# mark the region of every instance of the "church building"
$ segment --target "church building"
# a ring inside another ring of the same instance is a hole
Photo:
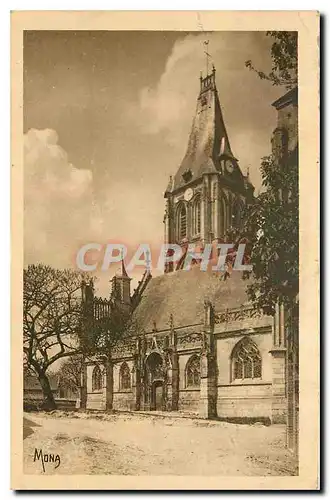
[[[113,348],[111,363],[96,359],[86,361],[81,394],[81,408],[101,410],[113,408],[114,410],[175,412],[202,417],[241,421],[285,422],[287,405],[286,394],[286,352],[283,315],[284,311],[279,307],[274,317],[258,313],[249,302],[246,292],[248,280],[243,279],[241,271],[234,271],[225,279],[223,272],[209,270],[202,272],[197,264],[187,271],[168,262],[162,275],[153,278],[147,269],[133,294],[130,290],[130,280],[123,263],[121,272],[113,278],[110,300],[94,297],[93,284],[83,284],[83,309],[96,319],[107,313],[110,304],[117,303],[131,320],[131,328],[123,340]],[[203,244],[227,242],[230,231],[240,227],[245,206],[253,202],[254,188],[247,175],[243,174],[229,142],[216,84],[216,71],[214,66],[210,73],[200,79],[200,89],[186,153],[175,175],[171,177],[165,192],[164,243],[176,243],[186,248],[189,243]]]

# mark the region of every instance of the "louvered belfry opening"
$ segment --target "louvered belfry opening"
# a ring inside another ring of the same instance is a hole
[[[181,239],[185,238],[187,234],[187,214],[185,206],[183,205],[180,210],[180,214],[179,219],[180,229],[179,234]]]

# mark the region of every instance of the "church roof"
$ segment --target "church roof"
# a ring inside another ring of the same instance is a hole
[[[273,106],[278,110],[282,109],[282,108],[287,106],[290,104],[298,105],[298,87],[296,87],[291,89],[278,99],[272,103],[272,107]]]
[[[199,178],[205,173],[217,172],[217,167],[219,163],[219,156],[235,159],[231,149],[221,109],[215,81],[215,69],[213,69],[212,74],[200,79],[201,84],[200,93],[198,97],[196,111],[191,130],[186,153],[174,178],[172,189],[173,191],[185,185],[185,174],[188,173],[188,179],[192,181]]]
[[[173,314],[174,327],[179,327],[202,323],[204,311],[204,301],[209,300],[213,305],[216,311],[235,308],[248,303],[248,299],[246,293],[247,281],[242,279],[242,273],[234,270],[229,278],[223,281],[223,273],[217,272],[203,272],[196,266],[189,271],[181,270],[156,277],[151,279],[133,315],[134,320],[140,328],[146,332],[151,332],[155,324],[158,331],[169,328],[170,315]]]

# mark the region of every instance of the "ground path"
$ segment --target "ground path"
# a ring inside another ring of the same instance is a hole
[[[30,474],[43,474],[41,461],[34,461],[35,449],[42,449],[44,454],[60,454],[61,464],[56,470],[53,463],[45,463],[46,474],[89,474],[156,475],[171,474],[180,475],[244,476],[295,475],[296,468],[292,455],[284,448],[285,436],[285,426],[243,425],[190,418],[168,417],[157,415],[86,413],[57,411],[52,413],[29,413],[24,415],[24,472]]]

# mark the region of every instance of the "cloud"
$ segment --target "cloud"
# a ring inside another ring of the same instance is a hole
[[[73,256],[73,250],[79,241],[83,240],[87,237],[92,237],[98,233],[98,218],[97,209],[93,203],[92,172],[86,169],[78,169],[69,162],[67,153],[58,143],[58,137],[56,131],[48,129],[42,130],[31,129],[24,135],[24,250],[26,263],[37,262],[45,262],[62,267],[72,264]]]
[[[49,129],[41,130],[31,129],[24,135],[24,252],[25,264],[42,262],[59,268],[74,267],[77,250],[86,243],[93,242],[104,244],[109,241],[127,244],[131,256],[140,242],[152,243],[150,236],[152,227],[156,228],[162,224],[145,203],[146,196],[151,204],[157,200],[159,193],[153,192],[154,199],[150,200],[150,190],[142,184],[138,187],[127,182],[123,190],[123,182],[110,182],[105,188],[102,198],[94,196],[92,170],[77,168],[70,163],[66,151],[59,145],[57,132]],[[98,290],[103,295],[109,295],[109,280],[117,268],[113,265],[107,273],[98,272]],[[133,274],[133,287],[144,270],[140,268]]]

